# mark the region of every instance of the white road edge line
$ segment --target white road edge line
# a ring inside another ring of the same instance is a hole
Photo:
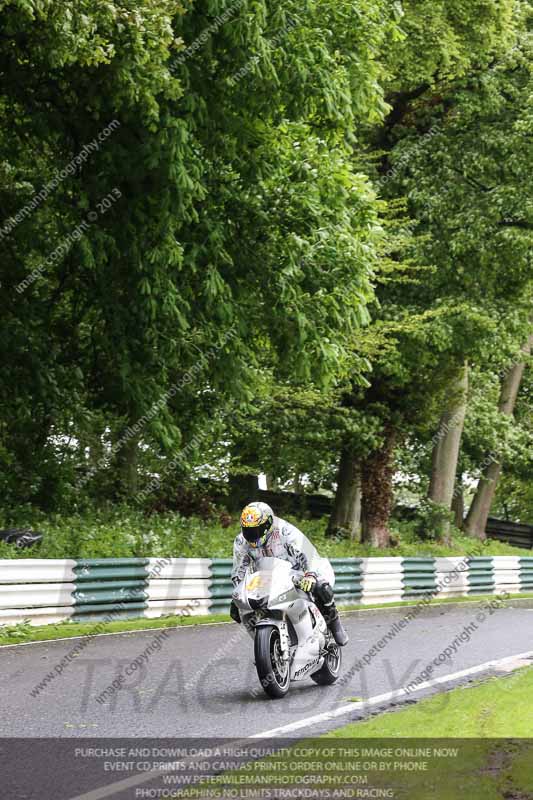
[[[501,659],[491,661],[453,673],[442,676],[420,684],[416,688],[409,692],[404,688],[372,697],[366,700],[350,703],[328,712],[324,712],[283,726],[253,735],[248,738],[254,739],[278,736],[346,715],[358,710],[363,710],[382,703],[403,698],[435,686],[492,669],[497,668],[503,672],[510,672],[523,666],[531,666],[529,659],[533,659],[533,650]]]
[[[201,627],[208,627],[234,624],[231,620],[226,621],[200,622],[185,625],[167,626],[162,626],[154,628],[146,628],[96,634],[82,634],[75,636],[40,640],[29,642],[17,643],[0,645],[0,649],[38,645],[55,642],[89,638],[96,638],[106,636],[116,636],[162,630],[186,630]],[[383,606],[376,608],[369,608],[364,606],[343,610],[342,606],[338,606],[341,615],[353,614],[363,612],[380,612],[417,607],[417,602],[412,604]],[[427,605],[428,608],[445,607],[453,609],[459,606],[467,606],[475,603],[474,599],[455,603],[445,603],[437,601]],[[528,600],[533,598],[510,598]],[[520,607],[507,606],[515,610]],[[0,633],[3,628],[0,624]],[[481,598],[477,597],[476,601]]]
[[[359,703],[352,703],[347,706],[343,706],[333,711],[311,717],[289,725],[243,738],[234,742],[234,746],[241,744],[245,746],[249,739],[255,739],[275,736],[328,719],[332,719],[354,710],[383,702],[389,699],[398,697],[399,692],[391,692],[371,698]],[[165,770],[155,769],[140,775],[134,775],[113,783],[74,797],[69,800],[102,800],[120,792],[139,786],[163,774],[167,774]],[[511,671],[527,664],[526,659],[533,658],[533,651],[493,661],[422,684],[414,691],[416,692],[426,687],[449,681],[467,674],[473,674],[494,666],[504,667],[502,671]]]
[[[168,630],[172,631],[179,630],[196,629],[199,627],[206,627],[230,624],[228,622],[215,622],[181,625],[171,626],[161,626],[153,628],[148,628],[93,634],[82,634],[74,636],[39,640],[28,642],[0,645],[0,650],[6,648],[22,647],[36,645],[51,644],[55,642],[68,641],[79,639],[96,638],[107,636],[117,636],[154,631]]]

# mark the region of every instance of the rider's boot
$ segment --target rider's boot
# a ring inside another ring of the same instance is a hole
[[[349,640],[348,636],[340,620],[334,599],[334,593],[330,584],[324,581],[318,581],[314,592],[315,600],[336,642],[339,646],[343,646],[347,644]]]
[[[329,609],[326,609],[326,617],[325,617],[328,627],[333,635],[336,643],[340,646],[344,646],[348,643],[349,639],[340,619],[338,611],[334,603]]]

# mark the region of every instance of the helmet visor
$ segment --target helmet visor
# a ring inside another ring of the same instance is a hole
[[[267,521],[259,525],[252,527],[242,527],[241,531],[245,539],[250,543],[254,543],[261,539],[267,533],[269,526],[269,522]]]

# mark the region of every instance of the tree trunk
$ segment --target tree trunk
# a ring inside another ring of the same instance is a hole
[[[358,538],[360,526],[361,504],[361,485],[360,462],[344,447],[341,453],[337,477],[337,486],[333,508],[327,527],[326,536],[331,537],[339,535],[347,535],[353,540]]]
[[[471,505],[465,523],[465,530],[472,536],[482,540],[486,539],[486,526],[501,470],[501,466],[494,453],[489,453],[485,459],[485,464]],[[500,412],[508,416],[513,414],[519,389],[525,368],[525,362],[514,363],[505,376],[502,385],[498,407]],[[522,350],[526,355],[530,355],[533,345],[533,335],[531,335]]]
[[[138,492],[138,451],[139,435],[130,436],[124,431],[119,440],[124,439],[123,443],[117,452],[116,459],[116,463],[118,471],[119,485],[119,489],[121,494],[128,499],[133,497]]]
[[[471,505],[464,524],[465,530],[472,536],[482,540],[486,540],[486,526],[496,487],[501,471],[501,466],[498,462],[494,461],[484,468],[480,479]]]
[[[350,530],[350,537],[351,541],[360,541],[361,537],[361,526],[362,504],[362,500],[361,477],[359,472],[359,480],[354,493],[353,505],[352,526]]]
[[[396,431],[391,426],[387,426],[384,432],[384,442],[381,448],[375,451],[363,462],[361,483],[362,491],[362,541],[369,543],[374,547],[385,548],[390,544],[389,521],[393,502],[392,482],[394,471],[393,453],[396,439]]]
[[[432,469],[428,497],[432,502],[451,510],[454,497],[454,489],[461,441],[467,405],[468,379],[468,369],[466,362],[454,377],[449,388],[448,399],[440,420],[438,431],[435,437],[432,458]],[[449,534],[449,520],[444,518],[440,524],[440,528],[437,532],[440,539],[446,539]]]
[[[458,476],[451,507],[454,514],[454,526],[459,529],[462,528],[464,520],[464,489],[462,481],[462,476],[460,473]]]

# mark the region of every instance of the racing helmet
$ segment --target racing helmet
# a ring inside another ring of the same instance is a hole
[[[246,505],[241,514],[241,532],[246,541],[253,547],[264,546],[273,530],[274,524],[274,513],[270,506],[263,502],[257,501]]]

